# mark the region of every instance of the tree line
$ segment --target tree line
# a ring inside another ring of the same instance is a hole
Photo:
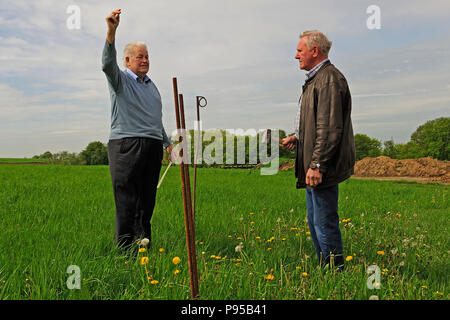
[[[393,139],[384,142],[361,133],[355,134],[356,161],[367,157],[377,157],[382,155],[397,159],[411,159],[431,156],[430,157],[441,160],[448,160],[450,155],[450,117],[441,117],[427,122],[419,126],[411,136],[410,141],[406,143],[395,143]],[[70,153],[66,151],[52,153],[48,151],[32,158],[45,159],[51,163],[60,163],[74,165],[108,165],[107,145],[99,141],[91,142],[81,153]],[[233,158],[237,164],[239,139],[245,146],[245,163],[251,163],[251,146],[259,150],[260,140],[260,132],[255,136],[246,135],[242,136],[233,135],[223,130],[216,130],[215,135],[204,131],[200,132],[203,150],[199,151],[202,155],[206,148],[217,141],[218,137],[222,139],[222,143],[216,143],[212,155],[214,156],[216,152],[220,152],[225,164],[227,156],[227,139],[233,139]],[[286,159],[295,159],[296,155],[295,151],[289,151],[279,148],[279,157]],[[190,143],[189,157],[194,164],[195,143]],[[191,130],[187,131],[188,141],[195,141],[197,132]],[[279,130],[279,140],[289,135],[283,130]],[[168,164],[168,154],[164,151],[163,164]],[[271,146],[267,144],[267,156],[271,157]],[[210,166],[203,161],[199,166]]]
[[[395,159],[413,159],[425,157],[431,157],[440,160],[449,160],[450,152],[450,117],[441,117],[427,122],[419,126],[410,137],[410,141],[406,143],[395,143],[393,139],[382,142],[378,139],[372,138],[364,134],[355,134],[355,138],[356,160],[360,160],[365,157],[377,157],[382,155]]]

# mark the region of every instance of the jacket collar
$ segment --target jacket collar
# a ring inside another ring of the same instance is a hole
[[[305,81],[305,84],[308,83],[314,79],[315,77],[322,69],[331,64],[330,60],[327,58],[326,58],[318,64],[306,74],[307,78]]]

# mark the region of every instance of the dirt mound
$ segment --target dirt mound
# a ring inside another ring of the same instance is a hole
[[[384,156],[373,158],[365,158],[355,163],[355,177],[402,177],[425,178],[431,181],[446,183],[450,183],[450,164],[444,161],[437,160],[430,157],[415,159],[406,159],[400,160],[394,159]]]
[[[450,164],[447,162],[434,159],[430,157],[415,159],[406,159],[400,160],[394,159],[384,156],[380,156],[375,158],[364,158],[361,160],[356,162],[354,169],[354,177],[377,178],[410,178],[411,180],[446,183],[450,183]],[[278,170],[289,170],[295,166],[294,160],[282,162]]]
[[[279,170],[284,171],[288,170],[294,167],[295,165],[295,160],[289,160],[284,162],[279,166]]]

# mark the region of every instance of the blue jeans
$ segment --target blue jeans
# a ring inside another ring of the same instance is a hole
[[[318,259],[321,265],[325,265],[330,263],[330,255],[334,254],[333,263],[334,266],[339,266],[344,264],[342,244],[341,234],[339,226],[338,207],[338,184],[324,189],[316,189],[314,188],[306,190],[307,210],[307,216],[311,237],[313,241]]]

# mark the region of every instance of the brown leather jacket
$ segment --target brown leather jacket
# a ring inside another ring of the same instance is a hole
[[[331,186],[346,180],[354,173],[355,155],[354,137],[351,119],[351,96],[346,79],[334,65],[327,61],[312,78],[308,79],[303,86],[299,131],[299,139],[297,143],[297,155],[295,169],[295,175],[297,179],[297,188],[310,187],[305,184],[307,168],[316,168],[319,163],[319,170],[322,174],[322,183],[315,188],[323,188]]]

